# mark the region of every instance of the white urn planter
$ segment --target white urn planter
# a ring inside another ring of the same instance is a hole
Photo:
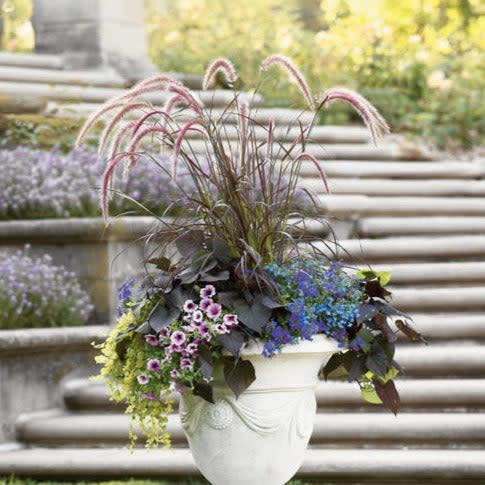
[[[214,485],[282,485],[292,478],[301,465],[305,451],[312,433],[316,408],[315,389],[318,383],[318,369],[338,350],[336,342],[318,334],[312,341],[305,341],[297,345],[286,345],[281,353],[269,359],[262,356],[262,344],[252,343],[243,350],[242,357],[252,362],[256,372],[256,379],[247,390],[236,399],[221,377],[214,380],[214,405],[197,396],[187,394],[182,396],[180,407],[180,419],[196,464],[204,477]]]

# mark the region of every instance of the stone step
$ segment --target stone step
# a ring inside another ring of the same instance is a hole
[[[471,162],[441,161],[402,161],[390,160],[376,161],[363,159],[358,161],[350,160],[340,160],[336,161],[321,159],[320,163],[331,181],[333,176],[353,179],[358,178],[413,179],[461,179],[480,178],[485,176],[485,164],[478,161]],[[303,160],[300,172],[302,176],[317,177],[318,171],[314,164]]]
[[[454,236],[404,237],[396,237],[380,239],[352,239],[340,240],[337,244],[330,242],[319,242],[313,243],[315,247],[330,256],[335,256],[340,259],[348,262],[352,261],[361,266],[371,262],[379,262],[415,260],[452,259],[461,260],[485,256],[485,235],[472,235]]]
[[[384,178],[374,179],[338,178],[332,177],[329,181],[329,185],[331,193],[336,194],[360,194],[370,196],[419,196],[423,197],[440,196],[485,196],[485,180],[443,179],[445,180],[424,180],[402,179],[396,180]],[[320,179],[316,177],[311,179],[301,178],[301,184],[313,191],[317,192],[324,192]],[[325,167],[325,161],[321,163]]]
[[[294,125],[298,127],[300,123],[304,125],[310,124],[314,117],[313,112],[281,108],[274,108],[254,107],[251,110],[251,119],[254,123],[266,126],[272,118],[277,125]],[[53,102],[50,106],[50,115],[62,117],[86,117],[99,108],[101,104],[94,102],[82,102],[74,104],[66,103],[62,104]],[[238,115],[233,112],[229,112],[215,107],[211,112],[212,119],[219,119],[224,113],[224,120],[229,124],[233,124],[238,123]],[[176,118],[181,121],[189,120],[189,114],[182,112]],[[335,136],[348,138],[344,134],[347,130],[346,126],[341,133],[339,126],[339,133],[337,134],[335,129]],[[355,132],[353,127],[349,127],[352,134],[362,136],[361,127],[356,128],[360,131]]]
[[[451,215],[455,216],[472,215],[476,216],[485,215],[485,197],[427,197],[423,196],[409,197],[398,196],[394,197],[386,197],[359,195],[331,195],[320,195],[322,210],[332,216],[339,217],[352,217],[377,215],[381,216],[390,215],[402,216],[406,215],[415,216],[436,216]]]
[[[432,155],[423,149],[414,146],[412,151],[407,143],[387,142],[375,147],[373,144],[334,144],[329,146],[315,143],[308,143],[305,147],[305,151],[321,160],[324,167],[324,160],[340,159],[345,160],[378,160],[382,161],[391,160],[422,160],[431,159]],[[185,147],[197,154],[205,154],[207,151],[207,145],[205,141],[194,139],[185,142]],[[279,149],[279,153],[273,154],[277,158],[284,155],[283,149],[289,149],[290,143],[282,143]],[[227,149],[237,150],[237,145],[235,141],[224,144]],[[297,148],[294,153],[296,154],[301,150]]]
[[[417,329],[426,337],[433,340],[444,339],[485,339],[485,313],[463,313],[438,313],[434,314],[424,313],[414,313],[411,315]]]
[[[407,377],[460,377],[485,376],[485,345],[478,343],[458,341],[454,342],[432,342],[428,345],[418,344],[399,345],[396,350],[396,359],[402,366]]]
[[[401,400],[400,415],[404,412],[415,409],[426,410],[435,409],[460,410],[464,411],[479,410],[483,412],[485,408],[485,379],[409,379],[399,378],[396,382],[396,386],[400,395]],[[378,413],[388,413],[382,406],[368,403],[363,400],[359,388],[353,383],[337,381],[328,381],[318,386],[316,393],[319,410],[343,410],[354,411],[360,408]]]
[[[453,284],[468,283],[466,284],[485,282],[485,261],[474,261],[472,262],[455,262],[392,264],[380,264],[372,265],[372,269],[379,271],[392,271],[391,282],[392,285],[408,284],[414,284],[419,285],[435,283]]]
[[[18,53],[0,52],[0,66],[9,66],[23,68],[33,68],[57,70],[63,69],[63,61],[62,56],[43,54],[26,54]]]
[[[313,433],[309,443],[322,446],[332,446],[352,443],[357,446],[365,444],[374,446],[385,443],[412,446],[426,443],[435,446],[464,446],[485,443],[485,413],[417,413],[409,412],[399,414],[396,418],[392,413],[320,412],[316,415]],[[130,416],[120,413],[91,413],[87,414],[69,413],[58,411],[48,416],[43,412],[39,417],[24,415],[17,427],[17,439],[27,445],[101,446],[108,444],[127,444]],[[173,446],[188,445],[177,414],[171,414],[168,420],[167,430],[171,436]],[[142,435],[136,430],[137,435],[142,439]]]
[[[324,143],[363,144],[368,143],[370,138],[367,129],[358,127],[346,126],[317,125],[312,130],[308,142],[315,143]],[[273,135],[274,142],[280,142],[284,144],[293,142],[301,133],[300,127],[294,126],[280,126],[276,125]],[[224,136],[231,140],[239,140],[239,128],[234,125],[226,124],[224,127]],[[257,141],[263,141],[267,140],[268,130],[266,126],[255,126],[254,131]],[[201,138],[201,134],[196,132],[189,132],[187,138],[197,140]],[[275,144],[275,152],[279,149]]]
[[[483,234],[485,231],[485,217],[469,216],[431,216],[427,217],[365,217],[356,222],[356,233],[360,236],[364,237],[373,236],[403,235],[446,234]]]
[[[396,383],[401,399],[401,405],[400,412],[416,409],[450,409],[462,411],[485,410],[485,379],[408,379],[400,378]],[[109,400],[107,388],[104,383],[94,383],[86,379],[76,379],[68,382],[64,389],[64,399],[67,409],[77,411],[124,411],[124,406]],[[358,386],[354,383],[328,380],[320,383],[316,391],[317,403],[320,410],[357,410],[362,408],[368,411],[383,412],[382,406],[373,405],[363,400]]]
[[[392,293],[392,304],[397,308],[405,312],[448,311],[465,310],[472,311],[485,310],[485,285],[477,287],[419,287],[388,287]]]
[[[14,67],[5,67],[0,65],[0,81],[31,83],[66,84],[77,86],[99,86],[124,88],[124,79],[118,75],[115,71],[108,69],[81,71],[59,70],[40,68]]]
[[[98,103],[102,103],[111,98],[118,95],[123,94],[124,90],[120,89],[103,87],[86,87],[66,85],[59,84],[55,85],[31,83],[17,83],[4,81],[0,81],[0,92],[4,94],[13,95],[18,95],[41,96],[50,100],[78,102],[85,101]],[[207,107],[214,106],[224,106],[233,99],[234,93],[222,90],[215,91],[194,91],[194,93]],[[155,104],[163,104],[167,98],[167,93],[159,92],[161,93],[150,93],[142,97]],[[257,95],[252,96],[245,93],[240,93],[239,97],[257,105],[262,102],[261,96]]]
[[[485,463],[482,450],[422,449],[391,449],[385,448],[363,449],[357,448],[321,449],[313,447],[307,450],[303,464],[297,473],[296,478],[336,483],[356,484],[355,479],[360,483],[413,484],[433,483],[442,485],[470,483],[479,484],[485,473]],[[73,448],[65,449],[43,448],[29,448],[0,453],[0,473],[6,475],[13,474],[20,477],[45,478],[55,478],[77,480],[82,478],[110,479],[132,477],[184,480],[190,477],[201,478],[189,449],[155,450],[148,452],[142,449],[135,449],[132,454],[127,448]]]

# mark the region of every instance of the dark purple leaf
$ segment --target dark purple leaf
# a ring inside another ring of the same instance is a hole
[[[319,378],[322,379],[327,380],[330,373],[340,367],[343,363],[343,353],[334,353],[330,358],[326,364],[319,372]]]
[[[384,405],[389,409],[390,409],[396,416],[400,406],[400,398],[396,388],[393,380],[388,380],[385,384],[381,384],[378,379],[374,379],[373,382],[377,394],[382,401]]]
[[[394,322],[398,329],[402,332],[409,338],[413,341],[422,341],[423,343],[427,343],[423,336],[408,324],[404,322],[405,321],[399,319]]]
[[[210,403],[214,404],[215,403],[213,397],[213,389],[211,385],[207,383],[200,381],[196,381],[194,382],[193,383],[193,394],[197,396],[199,396]]]
[[[367,368],[376,375],[379,376],[384,377],[387,371],[388,367],[388,357],[386,353],[382,347],[378,344],[375,343],[367,357],[366,362]]]
[[[239,330],[235,329],[228,334],[222,334],[217,336],[216,340],[220,342],[227,351],[237,358],[239,355],[241,348],[244,343],[245,337],[243,332]]]
[[[226,383],[236,396],[236,398],[246,390],[256,378],[253,364],[248,360],[238,360],[235,364],[233,359],[226,359],[224,363],[224,375]]]
[[[203,377],[209,380],[212,378],[213,370],[213,360],[211,352],[209,348],[206,344],[199,345],[199,357],[198,357]]]
[[[172,307],[168,309],[160,305],[157,305],[148,318],[148,322],[153,330],[158,333],[165,327],[169,325],[172,321],[178,318],[180,314],[180,310]]]

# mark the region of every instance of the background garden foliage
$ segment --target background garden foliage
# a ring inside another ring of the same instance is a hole
[[[29,254],[29,247],[25,246],[24,250],[19,250],[14,255],[0,252],[0,329],[41,327],[52,326],[73,326],[85,324],[93,308],[88,295],[81,287],[74,273],[61,266],[53,265],[51,256],[34,257]]]
[[[485,126],[485,106],[483,99],[485,84],[485,4],[480,0],[409,0],[405,2],[390,0],[251,0],[240,2],[227,0],[146,0],[146,16],[150,57],[161,70],[201,74],[214,57],[228,57],[235,62],[244,86],[254,86],[260,60],[275,51],[290,56],[302,68],[314,90],[338,84],[353,88],[365,95],[380,109],[395,131],[404,130],[432,139],[442,147],[468,146],[484,142]],[[33,47],[33,33],[29,22],[32,0],[3,0],[2,15],[4,22],[1,49],[27,51]],[[261,87],[268,104],[297,106],[300,100],[296,89],[282,73],[274,73],[273,80]],[[340,123],[354,120],[352,112],[341,106],[336,106],[322,114],[323,122]]]
[[[485,4],[479,0],[409,0],[405,2],[390,0],[276,0],[235,2],[231,0],[182,0],[175,2],[156,0],[147,0],[147,19],[150,56],[161,70],[201,73],[212,58],[223,56],[233,60],[245,86],[253,86],[256,79],[259,61],[267,55],[277,52],[290,56],[301,67],[314,91],[338,84],[355,89],[366,96],[380,109],[395,131],[406,130],[435,139],[440,146],[469,145],[485,141],[485,105],[483,101],[485,82]],[[261,88],[268,104],[297,106],[300,99],[295,86],[290,84],[284,74],[275,72]],[[324,122],[339,123],[354,119],[350,110],[335,106],[323,113]]]

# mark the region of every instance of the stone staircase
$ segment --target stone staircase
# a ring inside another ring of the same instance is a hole
[[[485,163],[435,159],[424,149],[411,144],[396,136],[389,136],[378,149],[370,144],[365,130],[355,127],[323,127],[317,126],[308,149],[320,159],[330,180],[331,196],[320,192],[316,171],[309,162],[302,165],[302,183],[318,192],[327,215],[334,221],[340,244],[326,249],[336,251],[341,259],[354,266],[372,262],[374,269],[392,269],[391,287],[396,307],[412,314],[417,328],[429,339],[429,345],[405,342],[398,342],[397,357],[407,374],[397,381],[403,407],[397,418],[378,407],[364,402],[356,385],[335,381],[320,384],[317,390],[318,412],[310,447],[297,477],[323,482],[342,483],[485,483],[485,234]],[[63,403],[61,408],[22,416],[17,423],[17,443],[0,451],[0,475],[13,473],[24,476],[73,478],[152,477],[178,478],[199,475],[187,448],[177,415],[171,417],[169,424],[174,443],[173,450],[146,451],[137,448],[132,455],[127,449],[128,416],[108,399],[104,385],[80,379],[66,383],[63,391]],[[0,89],[33,90],[49,97],[51,114],[86,116],[106,96],[120,91],[122,86],[63,87],[69,95],[57,95],[49,85],[30,78],[20,87],[13,77],[3,79],[1,66],[7,63],[0,57]],[[253,116],[263,124],[273,117],[281,130],[278,134],[280,142],[287,143],[291,138],[285,127],[298,119],[308,120],[311,114],[282,109],[261,108]],[[39,59],[28,69],[56,71],[54,59],[49,58],[42,64]],[[227,93],[213,92],[205,98],[224,100]],[[190,142],[195,151],[204,149],[195,138]],[[81,103],[72,104],[68,98],[76,92]],[[220,114],[220,104],[213,102],[214,115]]]

